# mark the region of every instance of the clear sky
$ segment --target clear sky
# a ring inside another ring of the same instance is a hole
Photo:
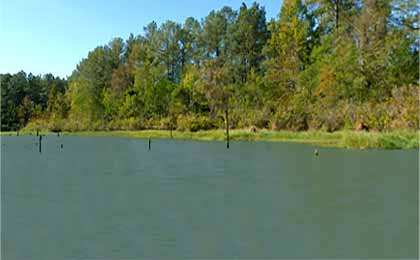
[[[211,10],[220,8],[227,5],[237,10],[243,1],[249,6],[255,1],[227,0],[123,0],[118,1],[80,0],[0,0],[0,73],[13,73],[23,70],[28,73],[39,74],[52,73],[62,77],[69,76],[82,58],[87,56],[88,52],[96,47],[107,43],[114,37],[121,37],[126,40],[131,32],[136,35],[143,32],[143,27],[154,20],[159,24],[167,20],[182,22],[190,16],[200,19],[206,16]],[[259,0],[258,3],[266,8],[267,20],[277,16],[281,7],[281,0]]]

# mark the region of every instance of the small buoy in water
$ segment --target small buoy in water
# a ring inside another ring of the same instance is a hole
[[[317,149],[314,150],[314,155],[317,156],[319,155],[319,153]]]

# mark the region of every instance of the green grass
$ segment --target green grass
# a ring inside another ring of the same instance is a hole
[[[320,131],[307,131],[303,132],[281,131],[258,130],[256,134],[246,130],[230,130],[230,139],[233,141],[265,141],[288,142],[307,143],[322,146],[357,149],[408,149],[419,148],[419,132],[415,131],[403,130],[387,132],[368,132],[346,131],[339,131],[331,133]],[[170,138],[170,132],[165,130],[143,130],[141,131],[95,131],[73,132],[64,132],[64,135],[91,136],[117,137],[136,138],[145,139],[149,138],[156,139],[165,139]],[[209,131],[187,132],[173,131],[173,139],[189,139],[205,141],[221,141],[225,140],[225,130],[207,130]],[[1,135],[16,135],[16,132],[2,132]],[[20,132],[23,134],[28,134],[28,132]],[[42,132],[44,135],[48,132]]]

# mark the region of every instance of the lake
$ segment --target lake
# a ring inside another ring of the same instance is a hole
[[[174,140],[153,140],[150,152],[147,140],[101,137],[45,136],[42,145],[42,153],[38,153],[37,136],[1,137],[1,199],[2,259],[122,259],[171,257],[196,258],[418,258],[419,210],[419,155],[417,150],[352,150],[319,148],[319,156],[314,156],[314,146],[300,144],[260,142],[231,142],[231,149],[227,150],[224,143]]]

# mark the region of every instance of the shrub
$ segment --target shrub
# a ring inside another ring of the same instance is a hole
[[[177,119],[177,130],[184,131],[188,131],[195,132],[201,130],[208,130],[214,128],[215,128],[215,122],[214,122],[207,117],[205,116],[187,116],[180,115]]]
[[[139,119],[135,117],[128,117],[130,118],[118,120],[109,122],[108,124],[108,128],[111,130],[137,130],[141,129],[141,123]]]
[[[162,118],[159,123],[158,129],[163,130],[167,130],[171,128],[171,127],[174,128],[176,127],[171,124],[171,118],[169,117],[164,117],[166,118]]]
[[[160,120],[156,118],[152,118],[154,117],[146,119],[144,121],[144,128],[147,129],[159,129],[160,127]]]
[[[389,106],[391,111],[390,112],[393,116],[392,120],[390,123],[390,127],[395,129],[397,128],[410,129],[414,129],[419,130],[419,111],[420,99],[419,95],[420,87],[417,85],[410,85],[408,86],[401,87],[393,90],[392,95]]]
[[[266,128],[270,126],[270,118],[269,111],[264,110],[260,110],[252,109],[250,110],[240,110],[232,111],[232,114],[236,116],[237,120],[235,124],[230,124],[234,128],[248,128],[252,126],[254,126],[258,128]]]
[[[30,120],[24,128],[23,131],[28,132],[44,131],[48,131],[49,129],[49,125],[48,120],[44,119],[37,119],[35,120]]]

